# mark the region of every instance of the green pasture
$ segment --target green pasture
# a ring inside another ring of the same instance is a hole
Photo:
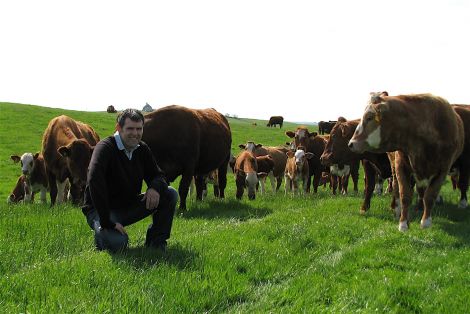
[[[320,188],[318,194],[295,197],[281,193],[260,195],[253,201],[235,199],[235,186],[233,176],[229,175],[225,200],[214,199],[211,192],[206,200],[197,203],[192,197],[188,203],[188,211],[175,217],[172,236],[166,253],[143,248],[148,219],[127,228],[130,236],[130,247],[125,253],[115,254],[95,251],[93,244],[93,236],[79,208],[69,204],[52,207],[38,204],[7,206],[6,199],[20,174],[20,168],[10,160],[10,155],[40,151],[43,131],[53,117],[64,114],[91,125],[102,138],[114,132],[115,115],[104,112],[82,112],[0,102],[0,313],[354,313],[468,313],[470,308],[470,209],[457,209],[459,195],[447,181],[442,190],[444,203],[433,210],[433,226],[425,231],[419,228],[419,213],[414,213],[409,232],[400,233],[389,207],[390,195],[374,196],[370,211],[364,216],[359,214],[363,185],[361,174],[359,195],[332,196],[328,189]],[[286,130],[295,128],[296,124],[286,123],[282,129],[265,127],[267,121],[229,118],[233,136],[232,153],[238,154],[238,144],[251,140],[268,145],[281,145],[288,139],[284,134]],[[311,121],[321,120],[312,109]]]

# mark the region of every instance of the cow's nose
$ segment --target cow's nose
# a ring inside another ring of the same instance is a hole
[[[351,150],[353,148],[354,144],[351,140],[348,144],[348,146]]]
[[[28,170],[24,170],[21,172],[25,175],[29,174],[28,173]]]

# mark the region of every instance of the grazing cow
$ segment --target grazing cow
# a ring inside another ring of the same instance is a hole
[[[15,163],[19,163],[21,164],[23,176],[18,179],[17,187],[20,182],[20,178],[24,187],[22,190],[24,193],[24,202],[32,202],[35,193],[40,191],[41,195],[41,202],[46,204],[46,195],[48,187],[48,180],[44,161],[43,156],[38,153],[34,154],[30,153],[24,153],[21,157],[16,155],[9,156]],[[12,202],[15,202],[15,197],[11,198]],[[17,193],[13,192],[12,195],[20,195]],[[23,180],[21,178],[24,176]]]
[[[331,121],[320,121],[318,124],[319,133],[320,135],[329,134],[336,123],[338,121],[334,121],[330,120]]]
[[[51,120],[48,125],[44,133],[42,141],[42,153],[44,160],[50,189],[51,205],[54,205],[56,201],[62,204],[65,196],[66,179],[69,179],[70,185],[70,192],[73,204],[80,204],[83,199],[83,194],[87,177],[87,171],[93,149],[99,140],[99,137],[92,127],[84,123],[74,120],[66,115],[61,115]]]
[[[255,199],[256,192],[256,188],[258,184],[259,180],[259,176],[266,176],[266,173],[258,173],[258,167],[257,160],[253,153],[245,150],[240,153],[237,157],[234,171],[237,191],[236,192],[236,198],[241,199],[246,188],[248,193],[248,197],[251,201]]]
[[[107,113],[115,113],[117,112],[113,105],[109,105],[107,108]]]
[[[268,123],[267,122],[267,127],[276,127],[274,126],[279,125],[281,129],[282,127],[284,118],[281,116],[271,116]]]
[[[288,157],[285,169],[285,191],[286,195],[290,190],[295,194],[297,193],[300,181],[301,183],[302,181],[303,193],[307,193],[307,183],[309,175],[309,165],[307,159],[313,158],[313,154],[304,150],[303,147],[299,147],[295,152],[289,151],[285,153]]]
[[[281,147],[276,147],[264,146],[261,144],[256,144],[250,141],[245,144],[240,144],[239,147],[248,151],[251,151],[256,157],[268,155],[272,158],[274,162],[274,166],[272,172],[267,173],[270,179],[272,190],[273,191],[277,192],[281,186],[284,175],[284,172],[287,159],[286,153],[288,149]]]
[[[335,125],[330,134],[330,138],[321,156],[321,161],[324,166],[330,166],[335,164],[342,165],[349,164],[356,165],[361,159],[363,165],[365,177],[365,187],[364,200],[360,210],[363,215],[370,207],[370,201],[373,195],[377,174],[382,178],[388,178],[392,175],[390,163],[386,153],[378,154],[366,152],[362,154],[354,153],[349,149],[348,144],[354,132],[360,121],[360,119],[341,122],[340,121]],[[357,180],[353,175],[353,181]]]
[[[218,168],[219,197],[224,198],[224,192],[226,184],[227,165],[229,161],[232,137],[230,127],[226,118],[214,109],[191,109],[181,106],[172,105],[161,108],[145,115],[144,129],[142,140],[147,143],[153,153],[158,164],[165,173],[168,180],[172,183],[178,176],[182,175],[179,187],[180,205],[180,210],[186,210],[186,199],[192,178],[196,175],[196,183],[197,199],[201,201],[202,197],[204,175]]]
[[[329,168],[322,165],[319,159],[326,145],[328,138],[323,136],[317,136],[317,133],[315,132],[310,133],[307,128],[302,126],[297,128],[296,131],[286,131],[285,134],[289,137],[294,139],[294,144],[296,149],[300,146],[304,147],[307,150],[305,151],[313,154],[312,158],[308,159],[309,167],[309,177],[307,183],[307,192],[310,192],[311,178],[313,175],[313,188],[315,193],[317,193],[319,183],[322,176],[322,172],[329,172]]]
[[[360,153],[365,151],[380,152],[387,152],[398,151],[395,164],[400,196],[401,210],[399,226],[399,231],[405,231],[409,228],[408,211],[412,198],[413,192],[411,180],[414,176],[419,197],[424,203],[424,209],[420,225],[423,229],[431,226],[431,210],[438,195],[442,184],[452,165],[463,151],[464,143],[464,127],[461,119],[445,99],[427,94],[390,96],[386,93],[371,93],[371,98],[362,118],[349,143],[350,150]]]

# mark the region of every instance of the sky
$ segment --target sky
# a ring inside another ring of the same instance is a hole
[[[235,1],[214,0],[128,1],[115,0],[51,1],[0,0],[0,101],[88,111],[104,111],[109,104],[119,110],[130,107],[141,109],[148,102],[154,109],[173,104],[196,108],[214,108],[222,113],[248,118],[267,119],[272,115],[281,115],[289,122],[316,122],[322,120],[335,120],[339,115],[351,119],[361,118],[370,92],[387,90],[390,94],[431,93],[445,98],[452,103],[470,103],[470,1],[400,0],[384,1],[380,0],[278,1],[239,0]]]

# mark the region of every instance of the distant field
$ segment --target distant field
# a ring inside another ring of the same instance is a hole
[[[204,202],[188,201],[189,212],[176,216],[168,250],[165,254],[143,248],[148,219],[129,227],[130,249],[123,254],[110,254],[93,250],[93,237],[79,208],[68,205],[51,207],[42,204],[7,206],[6,199],[20,174],[20,168],[10,160],[9,155],[40,151],[43,131],[52,117],[64,114],[89,124],[104,138],[114,131],[116,114],[101,112],[82,112],[0,102],[0,275],[0,313],[238,313],[317,313],[321,312],[466,313],[470,307],[470,209],[460,209],[456,206],[459,196],[447,181],[442,191],[445,202],[433,210],[433,227],[426,230],[419,229],[419,214],[415,212],[409,233],[400,233],[389,209],[390,196],[373,197],[370,212],[364,216],[358,214],[363,195],[332,196],[329,190],[320,188],[318,194],[293,198],[282,193],[261,195],[255,201],[236,200],[233,176],[229,174],[225,200],[214,199],[211,192]],[[267,145],[281,145],[289,139],[283,133],[296,128],[297,124],[285,123],[283,129],[266,127],[267,120],[239,119],[229,118],[233,137],[232,152],[238,154],[238,145],[250,140]],[[364,188],[361,175],[360,192]],[[319,120],[312,116],[305,119]]]

